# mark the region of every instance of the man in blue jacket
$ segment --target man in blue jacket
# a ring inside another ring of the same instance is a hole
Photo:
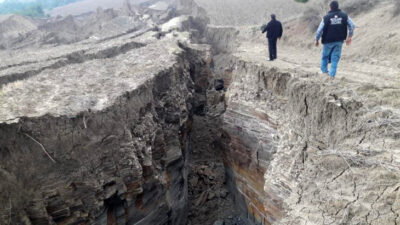
[[[283,33],[283,30],[282,25],[280,21],[276,20],[276,16],[277,15],[273,14],[271,16],[271,20],[267,25],[262,27],[262,33],[268,32],[267,33],[269,52],[269,61],[274,61],[277,57],[277,40],[281,38]]]
[[[323,49],[322,54],[321,64],[321,68],[322,72],[329,75],[333,80],[335,78],[339,61],[341,57],[343,43],[346,40],[347,45],[351,45],[352,37],[353,36],[355,27],[354,23],[348,15],[339,9],[339,3],[336,1],[332,1],[330,4],[330,10],[327,15],[323,18],[321,23],[318,29],[315,40],[315,46],[319,46],[319,40],[322,36]],[[331,67],[328,72],[328,63],[331,62]]]

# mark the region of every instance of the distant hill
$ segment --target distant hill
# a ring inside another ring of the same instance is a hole
[[[239,0],[194,0],[198,5],[206,10],[210,18],[213,25],[225,25],[242,26],[260,24],[269,20],[270,16],[272,13],[276,14],[279,20],[284,21],[292,19],[298,15],[301,14],[305,7],[305,4],[301,4],[293,1],[294,0],[253,0],[249,1]]]
[[[66,6],[62,6],[52,9],[54,10],[49,11],[50,16],[57,16],[78,15],[90,12],[92,12],[96,11],[96,9],[100,7],[104,9],[113,8],[118,8],[122,7],[122,6],[126,0],[82,0],[80,1]],[[128,2],[132,3],[135,1],[130,1]]]
[[[105,9],[113,8],[116,9],[120,8],[127,2],[130,4],[134,5],[141,4],[147,2],[151,3],[150,4],[158,2],[158,0],[79,0],[77,2],[63,6],[57,7],[53,9],[48,12],[49,15],[54,17],[58,16],[79,15],[87,13],[96,11],[98,7]],[[162,2],[167,2],[171,0],[166,0]]]
[[[26,16],[37,17],[45,17],[46,13],[45,12],[57,7],[80,1],[81,0],[5,0],[0,3],[0,14],[17,14]]]

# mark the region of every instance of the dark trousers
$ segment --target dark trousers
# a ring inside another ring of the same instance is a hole
[[[270,59],[273,60],[277,58],[277,39],[271,38],[268,39],[269,55]]]

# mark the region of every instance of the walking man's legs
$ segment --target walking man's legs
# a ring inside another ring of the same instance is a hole
[[[277,58],[277,40],[275,39],[268,39],[269,53],[270,60],[273,60]]]
[[[329,71],[329,75],[332,77],[335,77],[336,75],[338,64],[340,60],[341,56],[343,43],[341,42],[336,42],[335,45],[331,55],[331,66]]]
[[[336,75],[338,64],[340,60],[341,56],[343,42],[335,42],[333,43],[324,44],[322,52],[321,65],[321,71],[328,74],[332,77],[335,77]],[[331,67],[328,72],[328,67],[329,59],[331,60]]]
[[[332,44],[324,44],[323,46],[321,62],[321,69],[322,73],[326,73],[327,75],[328,71],[329,55],[331,51],[332,46],[330,45]]]
[[[273,49],[272,39],[268,39],[268,43],[269,55],[269,59],[272,60],[273,60],[273,58],[272,51],[273,53],[272,47]]]
[[[272,45],[273,43],[273,59],[276,59],[277,57],[277,39],[274,39]]]

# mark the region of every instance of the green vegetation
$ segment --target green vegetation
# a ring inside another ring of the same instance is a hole
[[[46,10],[50,10],[56,7],[68,4],[73,2],[80,1],[78,0],[37,0],[27,1],[19,0],[21,1],[15,0],[5,0],[4,2],[0,3],[0,14],[18,14],[26,16],[37,17],[45,17],[45,12]]]
[[[308,0],[294,0],[297,2],[304,3],[308,2]]]

